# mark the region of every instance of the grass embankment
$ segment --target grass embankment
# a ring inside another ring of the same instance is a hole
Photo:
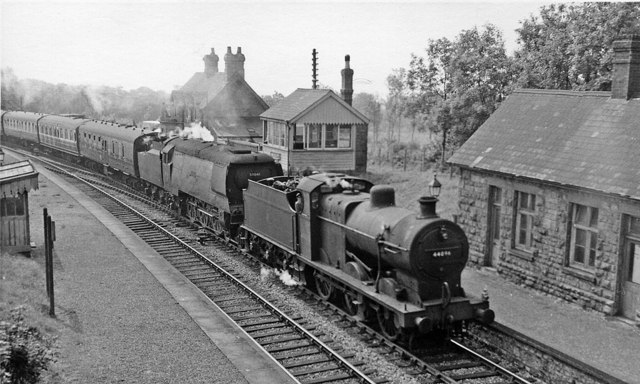
[[[53,379],[55,372],[43,372],[54,357],[51,349],[55,336],[59,329],[59,325],[55,319],[48,316],[48,299],[46,293],[44,266],[42,253],[35,250],[31,258],[19,254],[15,255],[5,254],[0,254],[0,383],[11,383],[15,382],[32,383],[44,378]],[[25,381],[17,381],[19,376]]]
[[[396,205],[414,211],[419,211],[419,206],[417,201],[420,197],[430,195],[429,184],[433,179],[434,175],[434,170],[430,169],[425,171],[415,170],[408,170],[406,171],[394,169],[388,166],[374,165],[376,166],[369,166],[367,174],[363,176],[375,184],[387,184],[393,186],[395,190]],[[440,196],[438,197],[437,212],[442,218],[452,219],[452,215],[458,212],[458,185],[459,177],[454,173],[453,175],[448,171],[437,173],[437,178],[442,185]]]

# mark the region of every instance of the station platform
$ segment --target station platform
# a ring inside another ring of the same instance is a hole
[[[564,301],[558,298],[533,291],[517,285],[504,279],[495,270],[484,268],[479,269],[471,267],[463,271],[462,284],[466,292],[479,296],[483,289],[487,288],[491,308],[496,312],[495,321],[608,374],[613,377],[630,384],[640,384],[640,329],[634,324],[615,317],[607,317],[598,312],[585,310],[576,305]]]
[[[31,238],[38,248],[43,247],[42,210],[45,206],[56,225],[56,237],[54,251],[55,309],[57,320],[63,325],[56,344],[58,354],[56,363],[65,377],[56,378],[69,383],[237,383],[293,383],[292,378],[211,303],[207,297],[151,248],[101,207],[58,176],[38,166],[39,189],[29,194]],[[5,161],[12,161],[9,155]]]

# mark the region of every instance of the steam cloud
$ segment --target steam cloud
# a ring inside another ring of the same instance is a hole
[[[185,137],[188,139],[199,139],[206,142],[215,141],[214,137],[208,129],[202,126],[200,122],[193,122],[189,127],[185,127],[182,131],[178,133],[180,137]]]
[[[272,279],[276,276],[284,285],[290,286],[301,285],[301,283],[296,280],[290,275],[288,271],[283,271],[276,269],[262,267],[260,272],[262,280]]]

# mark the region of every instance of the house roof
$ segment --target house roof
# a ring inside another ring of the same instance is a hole
[[[640,104],[640,99],[612,99],[610,92],[590,92],[535,90],[519,90],[510,95],[507,99],[457,152],[449,159],[449,163],[464,167],[582,188],[640,199]]]
[[[364,115],[348,104],[332,91],[327,89],[303,89],[299,88],[281,101],[261,114],[260,117],[264,119],[286,121],[295,123],[302,120],[307,116],[306,122],[313,122],[323,123],[350,124],[368,124],[368,120]],[[317,107],[324,109],[324,113],[317,113],[311,116]]]
[[[210,76],[206,76],[205,72],[196,72],[184,85],[180,90],[187,93],[207,93],[213,95],[217,94],[223,89],[227,82],[226,72],[218,72]]]

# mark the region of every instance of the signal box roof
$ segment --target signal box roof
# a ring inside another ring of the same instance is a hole
[[[348,104],[340,97],[336,95],[333,91],[326,89],[298,89],[272,107],[267,110],[260,115],[261,119],[268,120],[284,121],[294,123],[315,123],[338,124],[368,124],[368,120],[364,115]]]

